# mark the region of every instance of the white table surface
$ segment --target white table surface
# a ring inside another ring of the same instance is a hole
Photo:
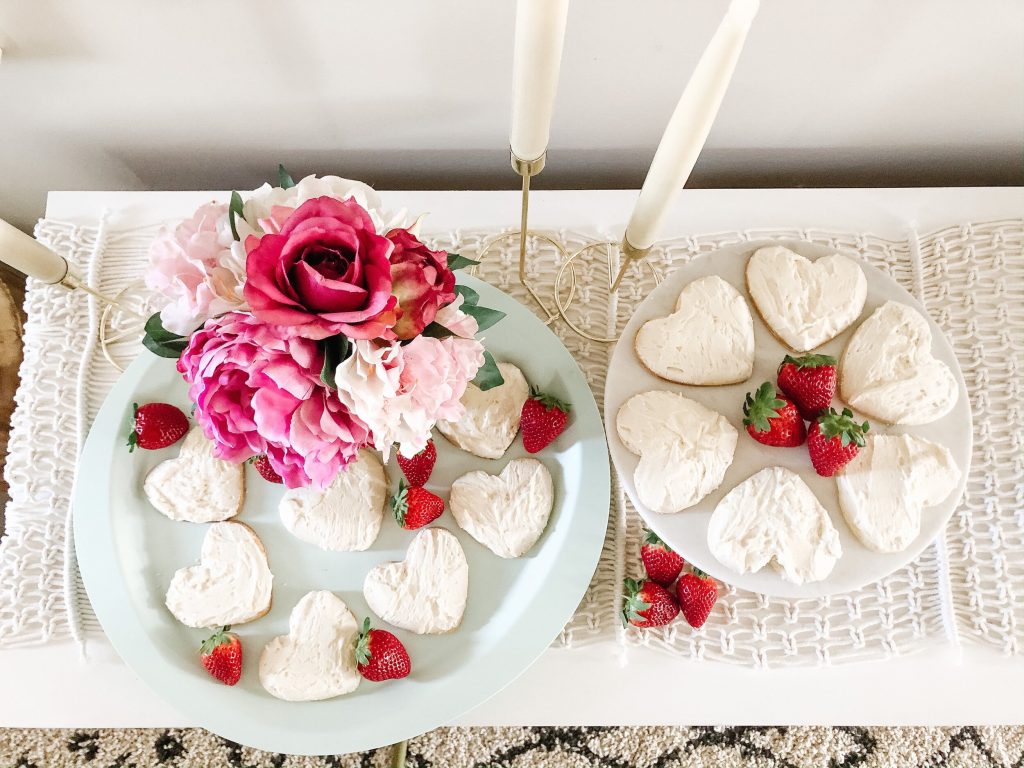
[[[610,642],[573,650],[549,649],[537,663],[501,693],[455,722],[460,725],[804,724],[880,725],[1017,724],[1024,722],[1024,660],[1001,657],[996,651],[971,646],[924,652],[899,659],[815,668],[760,670],[672,659],[656,651],[640,648],[623,651]],[[811,227],[903,238],[911,227],[923,232],[951,224],[1024,215],[1024,188],[685,191],[678,203],[665,237],[725,230],[770,227]],[[53,643],[35,648],[0,651],[0,727],[180,727],[197,725],[165,704],[120,662],[104,638],[90,639],[84,660],[72,643]],[[212,194],[189,192],[52,192],[48,198],[47,217],[86,224],[94,222],[103,210],[110,211],[109,227],[118,227],[185,215]],[[517,225],[518,192],[383,192],[387,205],[431,212],[424,229],[495,228]],[[620,232],[637,193],[632,191],[536,191],[531,198],[531,227]],[[648,690],[651,677],[661,680],[656,696]]]

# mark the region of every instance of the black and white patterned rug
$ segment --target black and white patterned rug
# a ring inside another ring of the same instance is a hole
[[[410,741],[406,764],[410,768],[949,768],[1024,768],[1024,727],[875,728],[849,727],[623,727],[519,728],[442,728]],[[390,748],[360,754],[302,757],[251,750],[199,729],[114,729],[86,730],[0,729],[0,768],[175,768],[198,766],[241,768],[383,768],[392,765]]]

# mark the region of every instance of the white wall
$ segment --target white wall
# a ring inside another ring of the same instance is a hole
[[[383,187],[490,187],[516,184],[507,163],[513,0],[246,0],[237,2],[93,0],[0,0],[0,169],[0,215],[27,226],[39,215],[50,188],[255,187],[283,161],[296,175],[314,170],[357,176]],[[1019,0],[762,0],[762,8],[693,183],[723,185],[788,184],[1024,183],[1024,3]],[[573,0],[548,170],[539,180],[545,186],[635,186],[640,183],[666,120],[694,64],[725,8],[727,0]]]

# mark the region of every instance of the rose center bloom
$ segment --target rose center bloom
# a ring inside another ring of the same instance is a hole
[[[300,263],[304,263],[326,278],[334,280],[350,280],[354,277],[353,273],[355,266],[352,254],[343,252],[339,249],[329,248],[312,248],[304,254]]]

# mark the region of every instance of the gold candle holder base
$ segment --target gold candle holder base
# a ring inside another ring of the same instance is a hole
[[[551,245],[565,258],[568,254],[560,242],[549,236],[539,232],[531,232],[528,227],[530,180],[544,169],[546,162],[546,153],[536,158],[528,160],[518,157],[514,152],[510,152],[511,165],[513,170],[522,177],[521,217],[519,229],[502,233],[487,241],[478,253],[480,260],[497,243],[505,239],[516,237],[519,241],[519,255],[518,274],[519,280],[535,303],[540,307],[545,316],[545,325],[549,325],[559,317],[559,313],[551,310],[528,280],[527,271],[527,244],[530,237],[541,240]],[[576,274],[572,272],[568,303],[575,297],[576,283]]]
[[[145,323],[156,310],[149,305],[152,296],[146,289],[142,280],[136,280],[117,293],[111,300],[105,303],[99,319],[97,331],[100,348],[105,359],[118,371],[123,372],[125,368],[121,361],[130,362],[137,352],[137,347],[145,333]]]
[[[113,296],[109,296],[89,286],[86,282],[69,270],[57,284],[71,291],[80,291],[92,297],[103,306],[97,325],[97,337],[101,351],[105,359],[121,373],[126,369],[118,360],[115,347],[122,342],[136,342],[142,339],[147,318],[146,309],[147,295],[144,290],[144,284],[140,281],[136,281]],[[127,351],[129,360],[136,348],[132,343]]]
[[[604,248],[609,292],[609,298],[616,293],[626,272],[631,264],[636,263],[644,266],[649,270],[656,285],[660,285],[662,278],[657,269],[645,258],[651,249],[634,249],[624,238],[622,242],[614,241],[604,241],[587,244],[569,255],[556,274],[554,282],[554,298],[559,315],[566,325],[578,335],[589,340],[601,343],[613,343],[619,340],[619,336],[601,337],[591,334],[578,326],[568,315],[573,293],[563,305],[561,285],[567,270],[572,276],[574,289],[576,284],[575,263],[583,255],[600,248]],[[625,256],[616,275],[615,266],[619,254]]]
[[[476,255],[481,260],[495,244],[507,238],[519,237],[519,281],[526,289],[531,298],[544,313],[546,326],[560,318],[577,335],[596,342],[609,343],[616,342],[618,337],[602,337],[591,334],[579,326],[569,315],[569,310],[577,294],[578,280],[575,264],[579,258],[595,249],[604,247],[608,274],[608,287],[610,296],[616,293],[630,265],[636,262],[644,263],[650,271],[656,284],[660,284],[661,276],[645,259],[651,248],[637,249],[624,236],[621,242],[608,241],[587,244],[570,255],[561,242],[545,234],[529,231],[528,226],[530,179],[542,171],[546,163],[546,153],[532,160],[523,159],[510,152],[512,169],[522,177],[521,217],[519,230],[504,232],[487,241]],[[527,244],[530,237],[544,241],[556,249],[562,255],[562,262],[556,274],[553,287],[554,312],[527,278]],[[616,274],[613,264],[619,255],[624,256]],[[567,295],[563,296],[563,283],[567,277],[569,281]]]

